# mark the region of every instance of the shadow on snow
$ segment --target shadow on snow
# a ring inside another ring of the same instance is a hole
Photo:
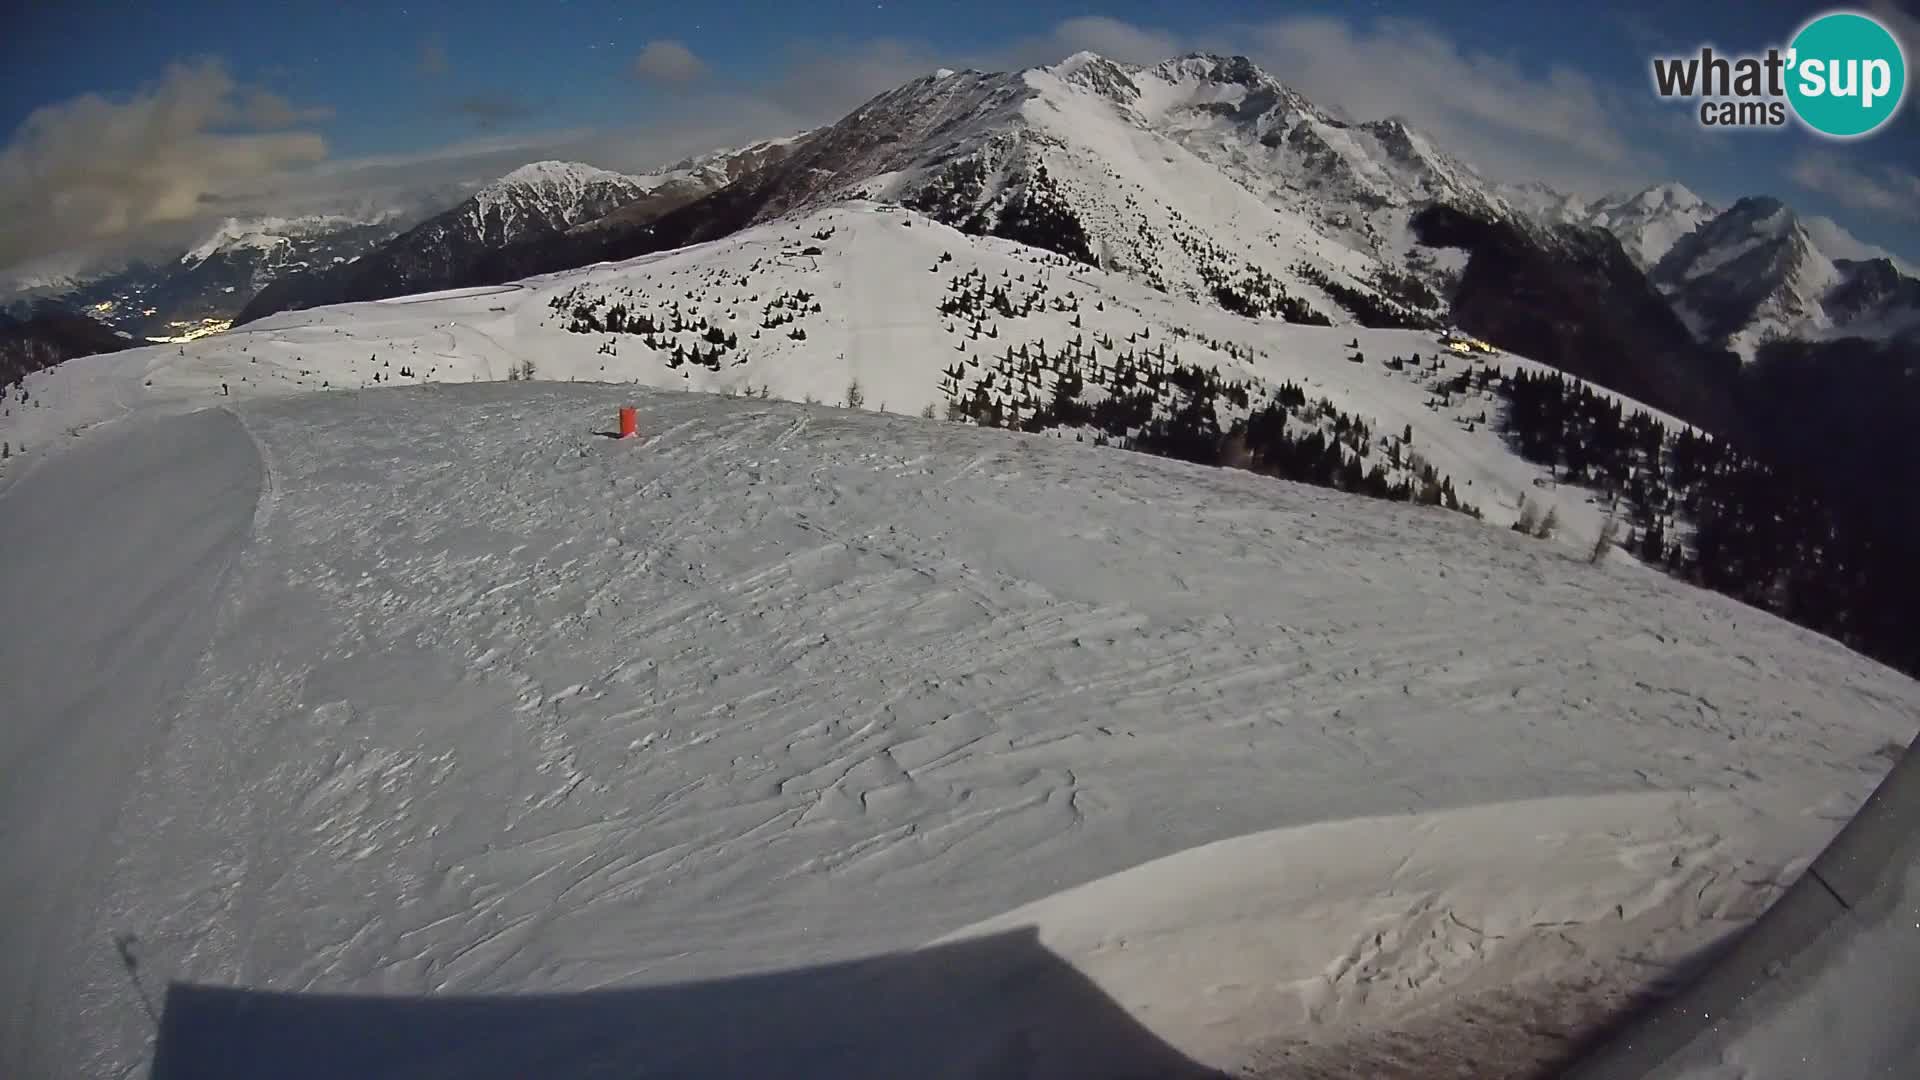
[[[411,997],[292,993],[176,983],[167,990],[151,1080],[274,1076],[288,1080],[388,1077],[872,1077],[1181,1078],[1219,1075],[1192,1062],[1141,1025],[1086,977],[1043,946],[1031,927],[922,949],[815,967],[669,985],[550,994]]]

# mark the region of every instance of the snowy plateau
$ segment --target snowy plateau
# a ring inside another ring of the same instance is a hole
[[[1828,640],[1615,555],[1587,563],[1601,509],[1509,451],[1470,392],[1441,404],[1433,383],[1479,366],[1536,369],[1523,357],[1451,354],[1430,333],[1250,320],[1006,240],[968,236],[903,208],[856,201],[772,222],[699,246],[502,285],[278,314],[216,337],[83,358],[31,375],[0,417],[0,611],[0,858],[9,867],[0,896],[0,1073],[9,1076],[1346,1076],[1530,1076],[1756,917],[1852,814],[1914,733],[1920,686]],[[1410,443],[1485,519],[1128,453],[1075,435],[998,432],[943,419],[946,403],[976,395],[1016,408],[1034,388],[1010,351],[1072,348],[1089,372],[1162,348],[1259,396],[1287,383]],[[1509,531],[1522,496],[1554,506],[1565,526],[1552,542]],[[640,439],[605,438],[621,405],[638,407]],[[1007,291],[1010,313],[965,307],[982,286]]]

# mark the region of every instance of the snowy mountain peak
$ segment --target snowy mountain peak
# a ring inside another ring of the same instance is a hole
[[[1762,342],[1777,336],[1826,332],[1834,322],[1824,305],[1827,295],[1844,280],[1840,269],[1815,243],[1792,210],[1776,198],[1755,196],[1744,198],[1675,243],[1653,268],[1650,277],[1673,302],[1677,311],[1702,340],[1750,356]]]
[[[476,197],[497,197],[515,189],[536,188],[580,191],[593,184],[634,183],[634,178],[578,162],[547,160],[527,164],[519,167],[483,187]]]
[[[1614,235],[1627,255],[1643,270],[1651,269],[1677,242],[1720,212],[1682,184],[1664,183],[1636,192],[1615,192],[1598,198],[1564,192],[1537,181],[1500,185],[1497,190],[1510,205],[1521,209],[1546,226],[1569,225],[1599,228]]]
[[[1089,66],[1111,64],[1106,58],[1090,50],[1082,50],[1069,56],[1057,64],[1049,66],[1047,69],[1064,78],[1070,77],[1079,71]]]
[[[1830,268],[1832,262],[1819,253],[1791,209],[1770,196],[1745,197],[1678,242],[1656,267],[1655,278],[1670,282],[1700,278],[1738,262],[1748,262],[1756,273],[1771,268],[1770,278],[1791,274],[1803,259],[1813,256]]]
[[[1122,64],[1090,51],[1080,51],[1059,64],[1043,69],[1067,83],[1087,88],[1123,104],[1130,104],[1138,100],[1141,91],[1132,78],[1141,70],[1133,65]]]
[[[1704,208],[1707,204],[1698,195],[1680,183],[1668,182],[1651,187],[1633,197],[1630,201],[1633,206],[1647,212],[1662,211],[1671,213],[1682,212]]]
[[[246,221],[229,217],[203,242],[185,253],[178,259],[181,263],[190,265],[202,262],[218,252],[242,247],[267,250],[287,243],[286,237],[281,233],[271,230],[267,221]]]
[[[1564,192],[1536,179],[1522,182],[1497,185],[1497,191],[1506,202],[1529,213],[1547,225],[1572,224],[1590,224],[1589,218],[1593,207],[1605,204],[1607,200],[1596,201],[1587,196]]]
[[[1681,240],[1715,217],[1720,212],[1682,184],[1664,183],[1631,195],[1613,195],[1579,208],[1569,219],[1574,223],[1599,227],[1613,233],[1629,256],[1644,269],[1651,268]]]
[[[602,216],[652,191],[660,180],[629,176],[582,163],[547,160],[526,164],[490,183],[454,212],[468,221],[464,227],[487,244],[500,245],[537,231],[563,228]]]
[[[1438,152],[1400,118],[1395,117],[1359,124],[1361,129],[1374,136],[1381,148],[1391,157],[1398,161],[1411,163],[1438,158]]]
[[[382,218],[364,220],[343,215],[310,215],[299,217],[228,218],[201,243],[182,255],[178,262],[190,266],[203,262],[218,253],[246,250],[268,252],[288,247],[294,240],[337,231],[353,226],[379,224]]]
[[[1247,57],[1238,55],[1228,56],[1195,52],[1155,65],[1155,72],[1170,79],[1187,78],[1210,82],[1234,84],[1251,88],[1262,85],[1279,85],[1272,78]]]
[[[628,178],[645,185],[653,194],[673,195],[690,191],[703,193],[721,187],[753,169],[784,156],[792,147],[814,133],[815,128],[738,147],[722,148],[687,157],[642,176]]]
[[[1718,224],[1719,230],[1730,233],[1738,228],[1752,233],[1784,238],[1799,228],[1797,216],[1781,200],[1768,196],[1747,196],[1738,201],[1723,214],[1724,222]]]

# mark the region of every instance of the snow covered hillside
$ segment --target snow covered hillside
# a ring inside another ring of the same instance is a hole
[[[1386,118],[1355,124],[1332,116],[1243,57],[1188,56],[1144,68],[1131,68],[1084,53],[1053,69],[1061,79],[1103,91],[1143,126],[1164,133],[1269,203],[1307,220],[1313,228],[1376,258],[1382,269],[1402,271],[1408,258],[1423,259],[1428,253],[1415,253],[1405,227],[1411,210],[1434,200],[1480,215],[1514,218],[1517,211],[1482,177],[1398,119]]]
[[[1242,57],[1190,56],[1143,68],[1083,52],[1053,66],[1008,73],[959,72],[923,78],[882,95],[796,148],[783,173],[762,179],[765,196],[756,220],[860,193],[920,209],[950,224],[1022,240],[1121,270],[1176,295],[1209,300],[1222,288],[1267,294],[1273,310],[1296,320],[1348,318],[1347,308],[1360,304],[1416,323],[1433,316],[1441,301],[1405,274],[1443,273],[1443,253],[1414,253],[1406,222],[1414,200],[1444,195],[1489,204],[1472,173],[1393,121],[1348,130]]]
[[[141,991],[169,1010],[172,1064],[215,1050],[253,1074],[708,1072],[745,1076],[825,1066],[838,1076],[919,1073],[900,1030],[951,1040],[925,1071],[1030,1067],[1039,1075],[1111,1074],[1101,1034],[1058,982],[1015,977],[1054,957],[1181,1060],[1274,1073],[1307,1062],[1344,1075],[1418,1075],[1435,1053],[1473,1054],[1481,1075],[1516,1075],[1762,908],[1886,771],[1885,744],[1910,737],[1920,688],[1812,634],[1625,563],[1602,566],[1463,517],[1046,438],[824,407],[606,386],[494,383],[240,399],[185,416],[157,407],[81,432],[0,492],[1,714],[9,867],[0,987],[7,1075],[137,1075],[154,1046]],[[265,991],[364,993],[360,1015],[280,997],[202,1027],[193,994],[157,999],[173,980]],[[509,996],[433,1025],[424,995],[498,995],[637,987],[626,1008]],[[485,343],[498,328],[420,327],[425,362],[501,363]],[[276,358],[332,335],[292,321],[230,343]],[[937,942],[929,966],[818,967]],[[625,403],[640,405],[641,441],[596,438]],[[201,380],[256,368],[238,352],[199,359]],[[1027,924],[1038,934],[1017,962],[993,945]],[[331,312],[425,311],[478,297]],[[883,383],[884,332],[861,373]]]
[[[1448,386],[1482,372],[1542,369],[1508,354],[1458,356],[1427,332],[1294,325],[1242,317],[1008,241],[970,236],[898,207],[855,203],[752,229],[712,244],[518,283],[279,315],[216,338],[73,362],[28,381],[29,406],[10,402],[0,428],[16,455],[69,439],[68,432],[138,407],[196,408],[238,397],[413,383],[507,379],[531,366],[536,379],[607,381],[840,404],[856,384],[867,409],[946,416],[949,406],[982,400],[1015,416],[1054,396],[1064,374],[1079,379],[1092,399],[1162,365],[1199,367],[1245,383],[1251,393],[1238,412],[1288,383],[1371,426],[1366,461],[1402,473],[1427,463],[1494,526],[1515,520],[1523,497],[1541,511],[1555,508],[1569,545],[1590,545],[1602,515],[1584,490],[1553,487],[1545,469],[1520,459],[1496,432],[1492,390]],[[1295,421],[1333,427],[1332,416],[1310,417],[1311,403]],[[1180,391],[1162,382],[1164,408],[1176,410]],[[1088,432],[1062,429],[1062,438],[1093,438]]]

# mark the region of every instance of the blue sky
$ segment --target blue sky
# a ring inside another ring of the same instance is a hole
[[[1807,214],[1831,217],[1855,235],[1920,262],[1920,106],[1867,140],[1837,144],[1794,130],[1711,134],[1698,129],[1687,106],[1657,103],[1646,75],[1653,52],[1688,53],[1703,43],[1738,52],[1780,43],[1821,5],[1780,3],[1565,5],[1530,2],[1148,3],[760,2],[713,0],[691,5],[552,0],[544,4],[399,0],[395,3],[116,3],[28,0],[10,18],[7,63],[0,65],[0,205],[35,235],[0,235],[0,260],[54,246],[56,221],[97,244],[195,226],[207,214],[489,175],[534,157],[566,156],[631,170],[703,149],[830,121],[869,95],[941,65],[998,68],[1050,62],[1082,47],[1140,61],[1191,49],[1245,53],[1315,100],[1363,118],[1400,113],[1491,175],[1596,192],[1675,178],[1722,204],[1746,193],[1778,194]],[[126,183],[55,203],[46,178],[118,174]],[[1874,0],[1867,8],[1896,26],[1920,56],[1915,3]]]

